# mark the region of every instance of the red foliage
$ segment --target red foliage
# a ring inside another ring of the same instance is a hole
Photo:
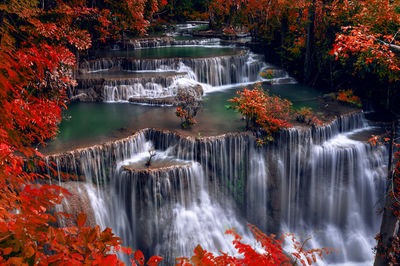
[[[194,95],[193,91],[189,90],[185,92],[181,92],[176,96],[176,100],[181,104],[177,107],[176,112],[176,116],[180,118],[181,118],[181,124],[182,128],[188,128],[192,126],[197,123],[195,119],[194,118],[196,115],[202,104],[200,99],[199,99]]]
[[[299,122],[305,123],[309,125],[315,126],[319,126],[322,125],[322,122],[318,119],[316,115],[314,115],[311,109],[312,108],[303,107],[296,111],[296,120]]]
[[[312,0],[295,1],[289,0],[239,0],[233,1],[213,0],[210,5],[210,20],[217,28],[236,27],[241,26],[249,31],[254,38],[269,46],[276,48],[283,62],[290,66],[295,75],[301,76],[304,63],[312,62],[314,74],[324,72],[331,72],[330,76],[320,77],[321,81],[329,82],[334,85],[341,82],[341,77],[346,77],[349,71],[363,78],[371,76],[373,80],[378,80],[384,84],[389,82],[389,87],[395,87],[400,79],[400,8],[399,1],[383,0],[365,0],[359,1],[337,0],[330,1]],[[311,56],[307,57],[307,42],[313,49]],[[336,64],[330,61],[334,58],[338,59]],[[342,74],[338,69],[345,70]],[[312,30],[309,23],[313,23]]]
[[[114,236],[109,227],[102,232],[97,225],[93,228],[83,227],[87,217],[83,214],[78,216],[75,227],[60,228],[53,226],[57,221],[56,217],[62,216],[69,220],[70,215],[62,213],[52,213],[56,204],[60,204],[64,195],[69,195],[68,191],[58,186],[47,185],[42,181],[50,177],[32,172],[35,167],[46,167],[41,155],[33,146],[39,143],[43,143],[55,135],[61,116],[61,110],[66,107],[65,91],[70,86],[74,86],[73,71],[76,61],[71,49],[81,50],[86,49],[91,45],[90,35],[87,31],[79,28],[79,21],[87,17],[101,20],[101,24],[109,23],[97,10],[82,6],[79,1],[70,1],[66,3],[57,0],[51,8],[45,10],[37,8],[34,1],[9,0],[0,5],[1,20],[0,73],[0,264],[11,265],[37,264],[44,265],[52,264],[63,265],[89,264],[100,265],[117,265],[121,264],[115,252],[120,251],[121,239]],[[154,257],[150,259],[151,265],[155,265],[160,261],[160,257]],[[122,249],[123,252],[130,253],[129,249]]]
[[[132,0],[105,0],[105,2],[109,4],[109,7],[111,11],[110,16],[113,22],[109,30],[114,37],[120,38],[121,32],[128,31],[141,35],[145,34],[147,29],[149,28],[152,15],[167,4],[167,0],[144,0],[140,1]]]
[[[362,106],[361,101],[359,97],[354,95],[352,90],[340,90],[338,94],[337,100],[344,102],[350,103],[355,105],[359,107],[361,107]]]
[[[311,110],[311,108],[303,107],[296,111],[292,107],[292,103],[286,99],[282,99],[278,96],[269,94],[268,91],[263,90],[259,84],[253,89],[243,89],[243,91],[237,91],[238,96],[228,101],[232,103],[229,108],[236,110],[244,116],[246,120],[246,125],[247,129],[253,129],[262,128],[266,134],[265,137],[257,139],[257,145],[262,145],[273,140],[272,134],[279,131],[281,129],[291,127],[291,125],[288,121],[295,118],[298,122],[305,123],[312,126],[319,126],[323,124]]]
[[[238,111],[245,116],[247,128],[252,128],[261,127],[266,133],[268,136],[259,142],[260,144],[268,141],[273,141],[272,134],[282,128],[291,127],[287,120],[290,118],[291,112],[291,107],[292,103],[286,99],[282,99],[275,95],[270,95],[261,88],[261,86],[256,86],[253,90],[243,89],[243,91],[237,91],[238,97],[228,100],[232,103],[231,108]]]
[[[223,29],[223,34],[227,36],[235,37],[236,36],[236,32],[230,27],[227,27]]]
[[[183,108],[179,106],[178,106],[176,110],[176,116],[180,118],[181,118],[182,122],[182,126],[183,128],[187,128],[197,123],[195,119],[189,114],[187,110],[183,110]]]
[[[335,44],[330,54],[345,61],[350,61],[354,66],[356,71],[361,71],[376,72],[381,79],[391,82],[400,80],[400,58],[398,54],[400,47],[399,35],[400,19],[398,12],[399,5],[396,1],[380,0],[364,0],[348,6],[348,10],[353,10],[354,16],[351,20],[351,26],[343,26],[341,32],[337,34]]]
[[[261,265],[291,265],[291,261],[299,260],[302,265],[310,265],[317,261],[317,256],[322,259],[324,253],[329,254],[335,252],[335,250],[331,248],[326,248],[306,250],[304,248],[304,242],[302,243],[298,242],[292,234],[282,235],[282,239],[276,239],[276,235],[267,235],[263,233],[256,227],[254,225],[248,224],[249,228],[253,233],[254,238],[261,244],[263,251],[261,252],[255,249],[251,246],[242,242],[242,237],[233,230],[228,230],[224,233],[234,236],[233,244],[241,256],[239,257],[234,257],[220,251],[222,255],[218,256],[206,251],[199,244],[194,251],[195,254],[190,259],[186,257],[178,258],[176,266],[203,265],[252,265],[256,266]],[[285,238],[289,238],[293,245],[295,252],[291,253],[292,257],[285,253],[282,247],[283,241]]]

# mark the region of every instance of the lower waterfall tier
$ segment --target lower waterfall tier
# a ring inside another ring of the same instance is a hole
[[[174,258],[193,254],[194,247],[198,244],[211,251],[221,250],[235,254],[230,238],[223,234],[225,230],[233,227],[250,242],[249,232],[243,226],[248,221],[268,233],[293,232],[301,242],[311,234],[313,238],[306,243],[306,248],[332,247],[338,250],[338,254],[328,255],[326,263],[369,264],[373,258],[371,249],[375,244],[373,237],[379,230],[380,217],[376,215],[380,199],[384,197],[387,153],[385,147],[373,147],[369,144],[351,139],[349,135],[369,128],[360,113],[339,118],[329,125],[315,129],[292,129],[281,132],[276,138],[276,143],[259,148],[250,134],[229,134],[219,137],[197,138],[184,138],[172,133],[152,130],[144,130],[129,138],[119,141],[46,158],[56,162],[60,171],[75,172],[86,177],[87,182],[95,182],[99,188],[88,186],[92,204],[97,223],[112,227],[128,246],[143,250],[148,255],[157,254],[166,258],[167,263],[173,262]],[[136,162],[144,162],[153,147],[156,153],[155,162],[165,166],[160,168],[132,170],[139,167]],[[102,211],[97,210],[100,201],[106,206]]]

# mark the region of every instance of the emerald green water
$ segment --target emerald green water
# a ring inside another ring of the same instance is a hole
[[[126,50],[99,50],[91,53],[90,56],[96,57],[116,57],[143,58],[176,58],[174,57],[184,58],[188,57],[190,58],[207,57],[211,57],[233,55],[238,53],[239,49],[235,48],[223,47],[213,47],[187,46],[183,47],[177,46],[171,47],[149,48],[144,49]]]
[[[282,98],[289,99],[293,104],[293,108],[300,108],[304,106],[312,108],[313,111],[316,112],[318,111],[318,103],[316,98],[322,95],[322,92],[308,86],[300,84],[285,84],[281,85],[276,85],[272,86],[264,85],[263,87],[267,89],[272,93],[278,95]]]
[[[180,122],[179,118],[175,116],[175,107],[162,107],[141,105],[125,103],[72,103],[64,114],[65,119],[61,122],[59,129],[59,136],[47,146],[44,152],[49,153],[73,149],[74,148],[88,146],[114,139],[128,136],[138,129],[149,128],[157,128],[178,131],[183,134],[198,136],[207,136],[218,135],[230,132],[234,132],[243,131],[245,124],[238,113],[231,110],[226,109],[225,105],[229,104],[227,100],[235,96],[238,88],[234,88],[226,90],[210,93],[205,96],[203,107],[195,118],[198,123],[189,130],[182,130],[180,127]],[[317,112],[317,103],[315,99],[321,93],[313,89],[304,85],[294,84],[289,85],[278,85],[274,86],[264,85],[271,93],[277,94],[292,101],[295,108],[303,106],[311,107]]]
[[[195,39],[191,36],[186,36],[181,35],[177,36],[172,37],[176,40],[191,40]]]

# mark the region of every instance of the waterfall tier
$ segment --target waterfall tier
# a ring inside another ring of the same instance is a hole
[[[329,262],[366,263],[372,260],[373,235],[379,230],[379,218],[374,211],[380,197],[383,197],[385,189],[385,163],[386,149],[350,139],[349,134],[366,128],[362,114],[351,114],[339,118],[330,124],[319,128],[300,129],[294,128],[280,132],[275,137],[275,143],[258,148],[251,133],[229,134],[217,137],[197,138],[184,138],[172,133],[149,129],[143,130],[130,138],[46,158],[57,163],[59,169],[81,174],[91,181],[104,180],[96,184],[105,184],[111,198],[107,204],[108,214],[98,222],[112,227],[128,245],[142,249],[148,254],[157,253],[171,261],[175,256],[189,256],[193,245],[200,243],[210,250],[233,251],[222,234],[227,225],[240,228],[241,234],[246,234],[239,219],[244,219],[266,232],[278,233],[282,231],[297,233],[301,240],[314,231],[312,240],[307,243],[309,248],[328,246],[338,249],[339,253],[328,258]],[[183,166],[170,168],[163,171],[136,172],[121,166],[138,156],[143,156],[149,148],[149,143],[160,153],[186,162]]]
[[[218,86],[230,84],[249,82],[258,80],[258,73],[265,64],[260,60],[256,60],[254,55],[245,50],[241,50],[237,55],[229,56],[224,56],[204,58],[174,58],[152,59],[118,58],[106,58],[82,62],[79,68],[82,73],[91,73],[110,70],[137,71],[177,71],[182,70],[183,66],[192,70],[195,76],[196,81],[214,86]]]
[[[201,161],[201,149],[205,150],[209,149],[211,143],[233,143],[238,141],[247,147],[253,136],[249,133],[235,133],[212,137],[195,138],[191,137],[181,137],[173,132],[150,129],[143,129],[131,136],[126,138],[89,147],[47,156],[46,160],[55,162],[60,167],[62,171],[82,175],[88,172],[96,172],[95,168],[99,166],[110,167],[115,167],[117,161],[125,160],[137,152],[141,150],[141,147],[146,140],[151,140],[154,144],[155,148],[159,150],[165,150],[173,146],[177,157],[188,160],[197,161]],[[278,148],[287,143],[294,143],[293,146],[298,145],[308,146],[325,142],[339,134],[361,129],[366,126],[362,113],[354,113],[341,116],[325,126],[306,128],[292,128],[285,130],[281,130],[274,138],[276,141],[270,145]],[[226,150],[226,147],[215,147],[216,150]],[[102,172],[106,171],[104,168],[97,172]]]
[[[123,45],[127,48],[133,49],[154,48],[162,47],[177,46],[194,46],[203,45],[201,46],[208,45],[219,45],[221,40],[217,38],[201,39],[193,39],[181,40],[177,40],[171,37],[160,37],[158,38],[153,38],[133,39]],[[118,45],[116,48],[121,49]]]
[[[152,77],[139,78],[124,80],[108,80],[103,83],[104,91],[104,101],[110,102],[119,101],[126,101],[133,100],[136,98],[152,99],[169,98],[167,97],[173,98],[177,96],[180,90],[184,90],[188,89],[187,87],[195,88],[200,87],[196,91],[196,97],[199,98],[203,94],[201,85],[194,82],[190,82],[190,76],[186,73],[177,73],[168,77],[155,75]],[[188,81],[185,85],[183,81]]]
[[[71,100],[74,101],[78,100],[83,101],[98,101],[113,102],[128,101],[132,98],[153,99],[162,99],[175,97],[180,90],[185,89],[189,86],[194,87],[202,86],[195,82],[189,82],[193,78],[190,74],[183,72],[153,72],[141,73],[113,72],[105,75],[93,74],[84,75],[78,78],[78,87],[73,90]],[[198,97],[202,96],[202,91],[198,91]],[[185,85],[184,81],[189,81]]]

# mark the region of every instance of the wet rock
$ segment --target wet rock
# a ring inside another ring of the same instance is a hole
[[[58,221],[59,225],[64,226],[76,226],[76,221],[79,214],[82,213],[86,214],[87,217],[84,226],[93,227],[97,224],[92,206],[85,186],[92,186],[91,184],[87,184],[82,182],[67,182],[62,184],[62,187],[67,189],[71,195],[68,195],[63,199],[62,204],[57,207],[58,211],[67,213],[72,215],[72,219],[63,219],[59,218]]]
[[[204,93],[203,87],[199,84],[195,85],[183,86],[178,87],[178,94],[180,94],[180,93],[192,96],[197,99],[200,99],[201,97]]]
[[[102,94],[103,94],[99,87],[91,87],[91,88],[84,90],[78,90],[74,93],[76,93],[76,95],[73,95],[69,98],[71,102],[99,102],[103,101],[103,97]]]

